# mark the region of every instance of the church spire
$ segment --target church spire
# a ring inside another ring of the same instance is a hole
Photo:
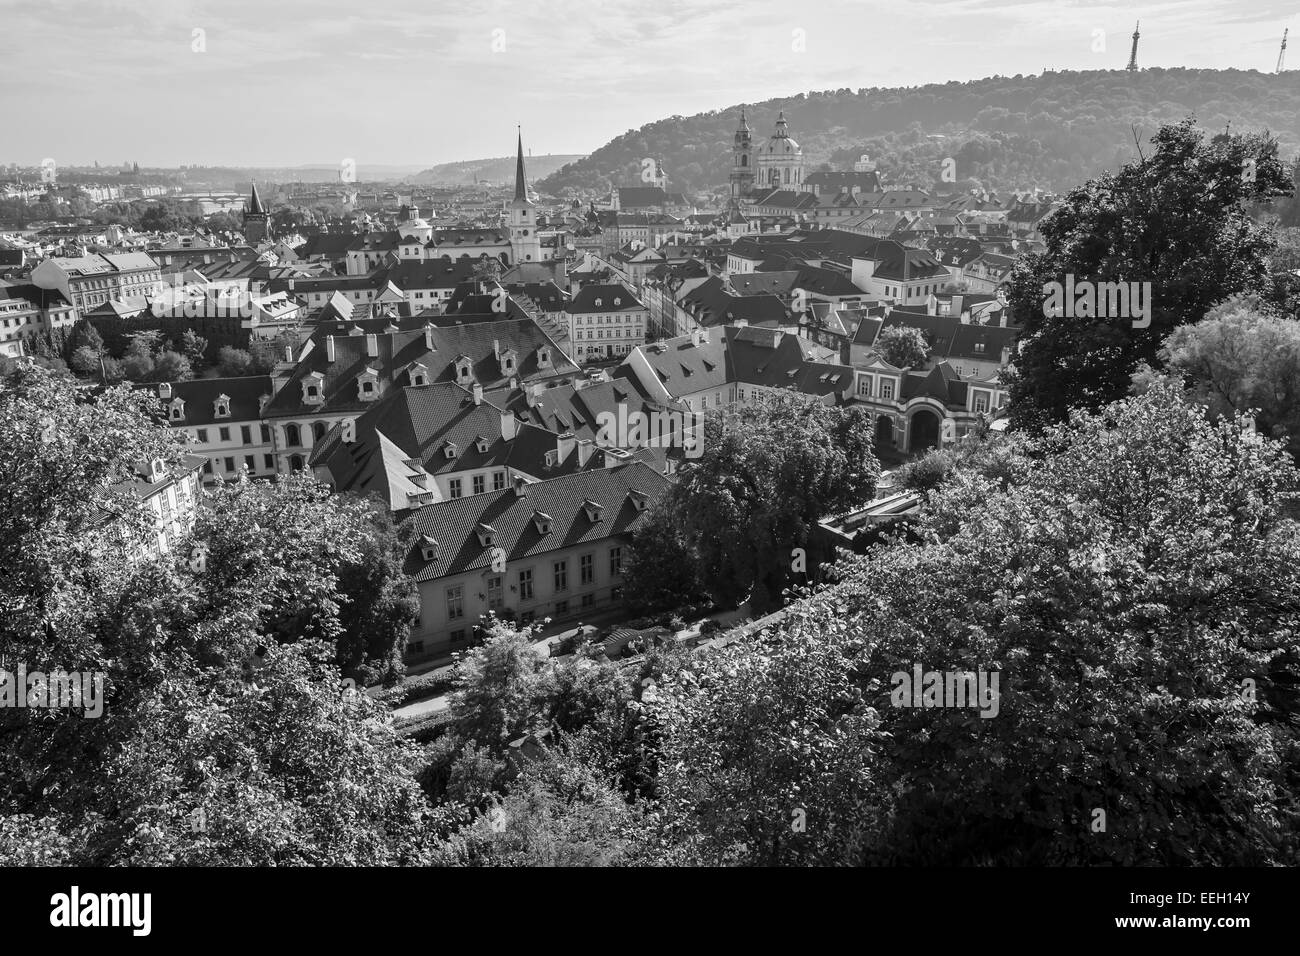
[[[252,181],[251,188],[251,195],[247,210],[249,213],[260,214],[265,212],[265,210],[258,192],[255,181]]]
[[[527,193],[525,167],[522,146],[522,134],[519,130],[517,158],[515,193],[514,199],[518,201],[522,200],[527,202]]]

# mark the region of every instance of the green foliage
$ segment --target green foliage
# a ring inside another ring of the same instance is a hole
[[[1243,204],[1283,195],[1289,187],[1274,141],[1265,136],[1216,135],[1209,141],[1188,121],[1163,128],[1153,137],[1154,153],[1070,192],[1061,208],[1040,226],[1047,249],[1021,258],[1012,277],[1009,303],[1016,321],[1024,326],[1020,348],[1009,376],[1012,421],[1019,427],[1037,428],[1064,420],[1072,407],[1095,409],[1126,394],[1132,371],[1140,362],[1154,362],[1162,340],[1181,325],[1200,321],[1211,305],[1239,292],[1260,291],[1266,286],[1267,258],[1273,241],[1267,228],[1254,222]],[[1066,315],[1044,316],[1045,282],[1065,283],[1070,274],[1077,280],[1151,282],[1150,327],[1134,328],[1131,318],[1083,318]],[[1255,162],[1253,179],[1243,175],[1248,160]]]
[[[692,603],[700,603],[705,599],[692,549],[678,522],[678,515],[671,505],[658,502],[634,536],[627,553],[624,577],[624,601],[633,613],[644,614]]]
[[[886,362],[899,368],[915,368],[923,365],[930,353],[930,348],[921,329],[911,327],[897,326],[882,330],[877,337],[873,348]]]
[[[748,116],[757,144],[772,132],[778,112],[784,110],[810,170],[828,159],[836,169],[848,169],[864,153],[876,162],[887,184],[907,182],[942,191],[978,185],[999,191],[1037,186],[1060,192],[1127,161],[1134,155],[1134,128],[1143,135],[1193,114],[1209,129],[1238,128],[1279,131],[1287,155],[1300,151],[1295,103],[1300,102],[1300,78],[1292,71],[1276,75],[1248,71],[1150,68],[1133,75],[1118,69],[1120,61],[1107,70],[1019,75],[914,87],[816,91],[748,105]],[[537,183],[537,189],[557,195],[565,187],[588,190],[638,184],[642,157],[662,159],[673,190],[701,193],[727,183],[738,106],[685,117],[671,116],[629,131]],[[958,183],[943,182],[944,159],[955,159]]]
[[[81,710],[0,709],[0,858],[17,863],[257,865],[419,863],[430,844],[428,805],[415,780],[416,751],[391,733],[383,706],[343,688],[332,651],[310,633],[335,634],[342,596],[332,586],[331,568],[364,552],[352,544],[371,528],[365,503],[327,502],[306,479],[291,480],[256,499],[247,487],[230,488],[202,512],[200,535],[208,560],[195,562],[193,548],[152,560],[140,548],[154,533],[154,515],[125,483],[141,460],[178,464],[183,451],[167,428],[154,423],[147,395],[127,388],[85,391],[30,362],[7,375],[0,397],[0,500],[0,644],[10,665],[99,672],[104,685],[103,716],[89,719]],[[276,631],[295,615],[307,624],[289,633]]]
[[[791,391],[765,394],[753,404],[733,407],[707,420],[703,456],[682,466],[678,483],[667,495],[663,506],[693,552],[700,584],[712,589],[720,603],[736,604],[749,592],[756,610],[777,604],[791,574],[793,549],[806,546],[815,523],[821,518],[870,499],[880,469],[874,455],[870,425],[861,409],[829,407]]]
[[[229,346],[223,346],[218,353],[218,374],[223,377],[238,377],[252,374],[253,359],[249,352]]]
[[[1189,378],[1192,395],[1218,415],[1234,416],[1258,410],[1258,427],[1286,443],[1293,456],[1300,455],[1300,322],[1280,317],[1273,308],[1255,298],[1236,297],[1213,308],[1201,322],[1176,329],[1165,341],[1160,355],[1169,370]]]

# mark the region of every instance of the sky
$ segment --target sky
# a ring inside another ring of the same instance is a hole
[[[273,166],[357,164],[415,166],[512,154],[517,123],[531,153],[586,153],[647,122],[814,90],[901,86],[1056,70],[1123,68],[1135,20],[1141,20],[1140,65],[1273,70],[1283,28],[1291,26],[1294,67],[1300,68],[1300,5],[1269,0],[1179,0],[1101,3],[1065,0],[406,0],[0,0],[0,163],[112,164]]]

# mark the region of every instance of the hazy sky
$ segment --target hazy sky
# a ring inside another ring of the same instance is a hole
[[[0,0],[0,162],[104,163],[269,165],[332,164],[351,156],[360,164],[418,165],[509,154],[518,122],[533,153],[584,153],[645,122],[810,90],[909,85],[1058,69],[1123,68],[1135,19],[1142,19],[1141,65],[1273,70],[1283,26],[1292,26],[1294,67],[1300,68],[1300,10],[1295,3],[1265,0],[1169,0],[1155,3],[1028,0],[497,0]],[[1103,52],[1094,52],[1096,30],[1105,31]]]

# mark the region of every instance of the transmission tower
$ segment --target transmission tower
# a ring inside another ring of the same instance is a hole
[[[1140,35],[1139,31],[1140,21],[1135,24],[1135,31],[1132,37],[1132,46],[1130,59],[1126,69],[1129,71],[1138,71],[1137,60],[1137,55],[1138,43]]]
[[[1285,27],[1275,73],[1280,74],[1284,69],[1284,64],[1287,41],[1287,35],[1290,29]]]

